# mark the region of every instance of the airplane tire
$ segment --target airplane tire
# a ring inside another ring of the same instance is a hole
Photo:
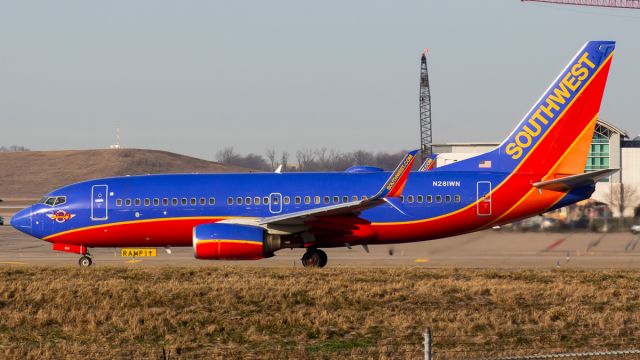
[[[321,250],[313,248],[309,248],[303,256],[301,260],[304,267],[316,267],[320,268],[324,267],[327,263],[328,258],[325,252]]]
[[[86,256],[82,256],[79,260],[79,265],[82,267],[88,267],[92,265],[92,260],[90,257]]]
[[[316,249],[320,257],[319,267],[321,268],[325,267],[328,261],[328,257],[326,253],[324,251],[317,249]]]

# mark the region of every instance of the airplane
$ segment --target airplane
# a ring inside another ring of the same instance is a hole
[[[354,166],[343,172],[299,173],[181,174],[130,176],[97,179],[69,185],[50,192],[39,202],[17,213],[11,220],[11,226],[23,232],[51,243],[54,250],[79,254],[80,266],[91,266],[90,248],[142,247],[147,248],[193,247],[195,258],[209,260],[253,260],[271,257],[279,249],[306,248],[301,260],[304,267],[325,267],[328,258],[322,248],[362,246],[432,240],[490,228],[553,210],[589,198],[593,192],[597,181],[618,170],[614,169],[584,173],[585,166],[615,46],[614,41],[589,41],[583,46],[521,121],[499,146],[483,154],[426,171],[411,171],[417,151],[408,152],[392,173],[371,166]],[[497,93],[495,104],[509,99]]]

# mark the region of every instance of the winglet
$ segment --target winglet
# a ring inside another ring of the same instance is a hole
[[[406,154],[395,170],[391,174],[391,175],[377,194],[372,198],[398,197],[401,195],[407,180],[408,176],[419,150],[413,150]]]
[[[437,155],[439,154],[430,154],[418,170],[418,172],[425,172],[429,171],[433,168],[435,167],[436,163]]]

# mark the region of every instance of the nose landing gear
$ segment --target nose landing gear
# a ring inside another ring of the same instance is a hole
[[[320,268],[324,267],[327,263],[328,259],[327,254],[323,251],[319,249],[315,248],[307,248],[307,250],[303,256],[301,260],[304,267],[316,267]]]

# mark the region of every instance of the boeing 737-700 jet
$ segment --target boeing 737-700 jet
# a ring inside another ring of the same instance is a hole
[[[409,152],[392,173],[366,166],[356,166],[341,172],[311,173],[192,174],[130,176],[98,179],[70,185],[50,192],[39,202],[17,213],[11,220],[12,227],[53,244],[53,249],[80,254],[80,265],[87,266],[93,263],[88,249],[100,247],[165,247],[192,246],[197,259],[222,260],[253,260],[271,257],[279,249],[306,248],[302,261],[304,266],[324,267],[327,262],[326,253],[320,248],[411,242],[442,238],[489,228],[566,206],[591,197],[597,181],[617,170],[606,170],[584,173],[585,166],[615,46],[612,41],[591,41],[584,45],[518,125],[498,147],[487,153],[440,167],[423,166],[420,171],[410,172],[417,152]],[[503,91],[490,100],[497,104],[509,100]]]

